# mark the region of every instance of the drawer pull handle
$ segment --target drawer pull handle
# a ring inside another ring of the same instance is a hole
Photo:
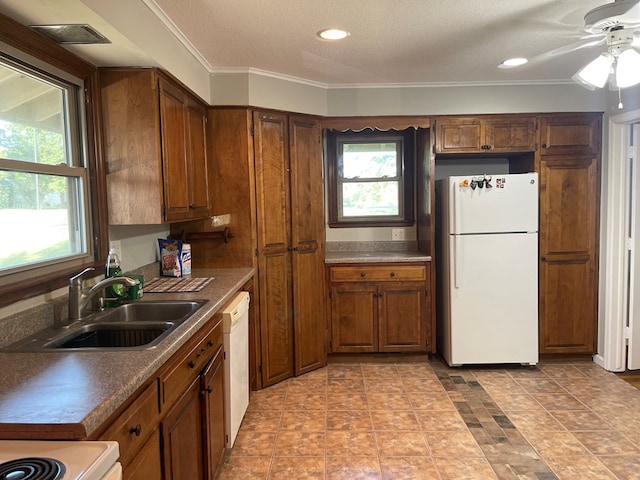
[[[136,437],[140,436],[141,432],[141,426],[140,424],[136,424],[136,426],[131,428],[129,431],[130,434],[135,434]]]
[[[364,278],[366,274],[364,273],[366,272],[361,272],[360,275],[363,279]]]
[[[391,277],[395,277],[395,272],[391,272],[390,275]]]
[[[190,368],[194,368],[196,364],[194,360],[190,360],[192,361],[189,361],[188,366]]]
[[[209,340],[207,345],[210,347],[214,345],[214,341],[213,340]]]

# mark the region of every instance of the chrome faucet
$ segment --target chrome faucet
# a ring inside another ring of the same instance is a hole
[[[77,320],[83,318],[86,314],[87,308],[90,302],[92,303],[92,310],[100,310],[104,308],[104,290],[108,287],[117,284],[121,284],[131,287],[139,284],[139,281],[127,276],[107,277],[97,283],[89,289],[84,289],[84,280],[90,273],[96,270],[90,267],[70,278],[69,287],[69,320]]]

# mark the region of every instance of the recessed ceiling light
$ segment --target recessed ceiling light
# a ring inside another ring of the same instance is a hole
[[[326,29],[318,32],[317,35],[320,38],[324,40],[329,40],[331,41],[343,39],[350,35],[350,33],[344,30],[336,29],[330,28],[332,29]]]
[[[520,57],[508,59],[499,64],[497,68],[501,68],[505,69],[517,67],[527,63],[529,61],[525,58]]]

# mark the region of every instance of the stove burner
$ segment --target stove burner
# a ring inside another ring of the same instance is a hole
[[[54,459],[42,457],[30,457],[17,459],[2,463],[0,463],[0,480],[61,480],[65,472],[65,466],[59,461]]]

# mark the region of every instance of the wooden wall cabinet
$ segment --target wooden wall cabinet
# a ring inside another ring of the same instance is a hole
[[[125,403],[115,418],[107,421],[104,427],[99,429],[95,439],[119,441],[124,480],[176,480],[180,479],[211,480],[217,478],[222,463],[225,450],[224,411],[224,380],[222,330],[222,316],[218,313],[162,367],[144,389]]]
[[[435,153],[439,154],[496,153],[513,153],[533,151],[536,149],[536,117],[521,115],[499,115],[491,117],[438,118],[435,123]]]
[[[156,69],[99,69],[104,153],[107,178],[107,190],[110,224],[156,224],[208,217],[210,210],[206,141],[206,105],[176,82]]]
[[[600,199],[600,158],[601,114],[573,114],[541,117],[540,184],[540,226],[539,235],[540,257],[540,336],[540,353],[595,353],[597,340],[598,244]]]
[[[357,352],[432,352],[431,341],[430,280],[430,263],[417,264],[341,265],[332,265],[327,267],[330,288],[329,292],[331,308],[330,316],[331,340],[331,351],[336,353]]]

